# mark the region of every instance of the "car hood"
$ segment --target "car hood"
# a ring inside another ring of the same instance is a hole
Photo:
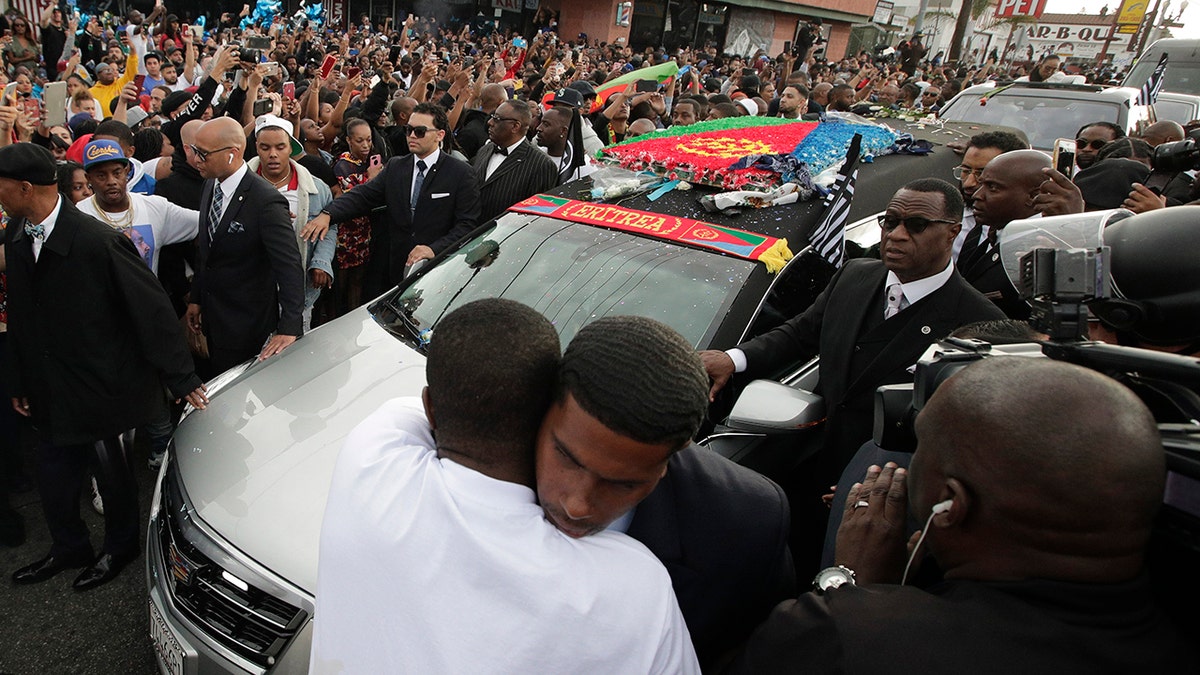
[[[193,412],[180,425],[175,435],[175,456],[186,493],[198,515],[223,540],[310,594],[315,591],[320,528],[333,465],[349,431],[385,401],[394,397],[419,395],[425,384],[425,357],[384,330],[363,307],[307,334],[275,358],[253,365],[214,394],[206,410]]]

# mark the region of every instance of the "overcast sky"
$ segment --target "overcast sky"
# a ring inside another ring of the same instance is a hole
[[[1109,12],[1115,12],[1119,8],[1120,0],[1046,0],[1045,13],[1077,13],[1098,14],[1101,8],[1108,4]],[[1181,20],[1185,27],[1173,29],[1173,36],[1183,38],[1200,38],[1200,0],[1190,0]],[[1177,15],[1182,0],[1171,0],[1169,12],[1171,16]],[[1149,0],[1149,8],[1153,9],[1155,5],[1155,0]]]

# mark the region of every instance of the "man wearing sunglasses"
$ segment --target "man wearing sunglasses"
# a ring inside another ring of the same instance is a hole
[[[874,391],[881,385],[911,382],[910,368],[931,343],[961,326],[978,321],[1004,319],[1003,313],[962,279],[951,262],[952,245],[960,229],[963,205],[958,187],[940,179],[928,178],[909,182],[895,194],[880,220],[882,260],[858,259],[845,263],[811,307],[777,328],[727,351],[709,350],[700,353],[712,382],[712,397],[737,373],[739,383],[776,376],[813,356],[820,356],[820,380],[816,390],[824,397],[829,414],[821,452],[797,483],[797,490],[813,498],[793,500],[793,550],[801,570],[814,563],[828,516],[818,498],[825,488],[836,481],[848,461],[872,433]]]
[[[558,184],[558,166],[526,139],[531,122],[531,113],[523,102],[505,102],[496,109],[488,124],[489,143],[485,144],[471,161],[480,185],[481,222],[499,216],[510,206],[533,195],[552,189]]]
[[[301,235],[311,241],[319,240],[331,224],[366,215],[383,206],[387,207],[384,218],[387,227],[372,233],[372,251],[387,252],[385,260],[373,262],[374,283],[396,284],[403,279],[406,268],[421,260],[432,258],[472,230],[480,218],[480,192],[471,166],[439,149],[449,130],[447,114],[440,105],[422,102],[411,112],[406,130],[409,155],[391,158],[376,177],[342,194],[304,228]]]
[[[191,149],[199,173],[206,179],[200,201],[200,229],[196,270],[186,315],[188,326],[194,333],[207,335],[212,368],[219,373],[256,356],[262,360],[279,353],[301,335],[304,304],[304,270],[286,199],[271,183],[248,169],[243,159],[247,140],[241,124],[226,116],[205,122],[196,135]]]
[[[1082,126],[1076,136],[1076,164],[1080,170],[1090,167],[1098,160],[1098,153],[1106,144],[1126,136],[1125,131],[1118,126],[1108,122],[1097,122]]]

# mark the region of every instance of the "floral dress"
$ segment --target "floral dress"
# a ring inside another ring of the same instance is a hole
[[[339,224],[338,228],[335,260],[337,269],[348,269],[366,264],[370,258],[371,216],[363,216]],[[345,152],[338,158],[333,167],[335,175],[343,191],[348,191],[368,181],[367,162],[358,160],[349,152]]]

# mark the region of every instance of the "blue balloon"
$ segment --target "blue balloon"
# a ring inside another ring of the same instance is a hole
[[[194,24],[199,26],[203,29],[206,28],[206,15],[200,14],[202,15],[198,16],[194,22]]]

